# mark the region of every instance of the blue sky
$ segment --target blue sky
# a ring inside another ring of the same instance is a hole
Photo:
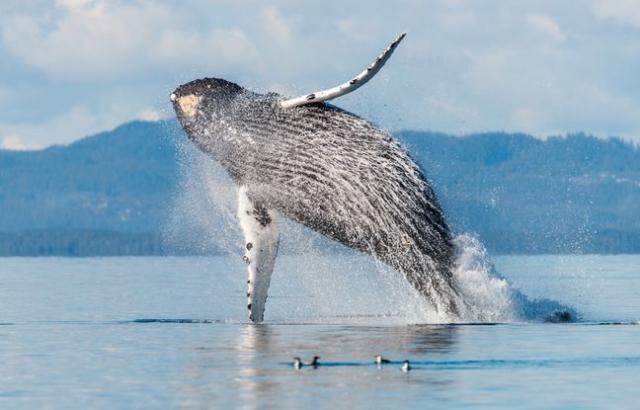
[[[136,119],[157,119],[173,115],[167,97],[177,85],[202,76],[222,77],[258,91],[273,91],[295,95],[338,84],[360,71],[402,30],[409,34],[380,74],[366,86],[334,103],[368,118],[389,129],[420,128],[460,134],[492,130],[523,131],[540,137],[582,131],[601,136],[619,135],[640,143],[640,0],[512,1],[421,0],[381,1],[173,1],[66,0],[50,1],[6,1],[0,2],[0,147],[25,150],[70,141]]]

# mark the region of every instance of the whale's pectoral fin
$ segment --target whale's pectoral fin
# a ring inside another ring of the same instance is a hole
[[[284,100],[279,103],[284,108],[290,108],[308,104],[312,104],[330,100],[354,91],[372,79],[380,70],[391,56],[399,44],[404,38],[407,33],[402,33],[377,57],[375,61],[368,66],[365,70],[347,82],[329,89],[315,92],[297,97]]]
[[[272,272],[274,267],[278,249],[279,239],[279,234],[276,217],[276,211],[268,209],[260,204],[251,200],[247,194],[247,188],[244,186],[239,188],[238,209],[238,216],[245,239],[245,253],[243,258],[248,265],[247,296],[248,300],[247,305],[250,321],[259,322],[263,321],[265,305]]]

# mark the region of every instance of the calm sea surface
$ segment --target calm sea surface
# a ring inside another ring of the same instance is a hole
[[[492,258],[498,272],[529,297],[552,299],[576,309],[582,317],[579,323],[560,324],[515,322],[491,324],[443,325],[420,324],[420,314],[399,277],[378,270],[368,258],[340,256],[282,256],[278,261],[267,306],[266,325],[246,324],[245,269],[239,258],[0,258],[0,409],[33,408],[394,408],[640,408],[640,256],[508,256]],[[315,354],[321,356],[321,367],[295,370],[289,364],[295,355],[308,360]],[[373,364],[373,357],[380,352],[393,362],[380,368]],[[405,358],[412,361],[413,370],[405,374],[398,369]]]

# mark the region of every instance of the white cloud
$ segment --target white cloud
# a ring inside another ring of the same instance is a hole
[[[16,135],[8,135],[2,139],[0,145],[0,149],[10,150],[17,151],[31,150],[35,150],[41,148],[38,145],[25,142],[22,138]]]
[[[56,0],[55,2],[58,7],[74,10],[81,9],[95,2],[95,0]]]
[[[270,5],[263,8],[262,15],[265,22],[264,26],[270,37],[276,42],[282,45],[290,45],[292,38],[292,32],[289,23],[275,6]]]
[[[223,71],[231,67],[246,68],[258,62],[258,52],[243,30],[236,28],[229,29],[213,29],[203,34],[195,31],[185,30],[163,30],[157,37],[156,44],[148,49],[148,53],[150,66],[156,66],[162,64],[173,67],[194,67],[205,66],[214,71]]]
[[[236,67],[245,67],[255,63],[258,55],[255,47],[240,28],[234,27],[199,30],[193,29],[164,4],[145,1],[130,2],[86,0],[61,0],[56,3],[59,10],[55,17],[31,15],[15,15],[7,18],[2,28],[2,36],[7,49],[29,65],[54,75],[74,77],[79,75],[85,77],[96,77],[138,74],[146,70],[162,71],[187,66],[191,67],[202,65],[221,70]]]
[[[334,23],[338,29],[345,41],[355,41],[365,43],[371,39],[371,32],[376,29],[376,26],[366,19],[359,18],[356,16],[351,16],[344,18],[342,17]]]
[[[547,15],[539,13],[531,13],[526,16],[526,21],[528,26],[536,31],[545,35],[554,40],[559,42],[563,42],[566,38],[560,27],[556,21],[551,17]]]
[[[440,3],[440,9],[437,15],[437,19],[441,27],[450,30],[458,30],[472,26],[475,21],[475,13],[473,7],[461,0],[445,0]]]
[[[19,140],[11,139],[7,142],[17,147],[21,144],[30,149],[36,147],[49,145],[54,141],[59,144],[69,143],[79,138],[116,127],[126,121],[134,119],[129,113],[132,109],[124,104],[122,106],[116,105],[110,109],[92,110],[83,106],[74,106],[58,115],[44,120],[19,123],[0,123],[0,129],[4,130],[7,135],[14,136],[20,136]]]
[[[136,117],[141,120],[146,121],[157,121],[168,117],[164,113],[156,109],[148,108],[139,113]]]
[[[630,25],[640,27],[640,0],[597,0],[592,3],[592,10],[597,19],[604,20],[611,20]]]
[[[511,115],[510,123],[504,125],[514,130],[518,130],[522,132],[531,133],[536,133],[540,128],[540,117],[538,113],[532,109],[526,107],[522,107],[514,110]]]

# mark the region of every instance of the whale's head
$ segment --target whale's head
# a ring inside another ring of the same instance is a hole
[[[178,118],[183,126],[192,126],[196,123],[203,120],[213,120],[222,118],[229,108],[235,99],[246,90],[236,84],[222,79],[212,78],[205,78],[192,81],[179,86],[170,96],[171,101]]]
[[[189,138],[204,151],[209,153],[220,160],[230,156],[234,156],[239,147],[247,143],[235,130],[234,124],[239,120],[238,115],[241,111],[246,111],[253,102],[253,93],[236,84],[222,79],[212,78],[205,78],[192,81],[179,86],[170,96],[171,101],[179,121]]]

